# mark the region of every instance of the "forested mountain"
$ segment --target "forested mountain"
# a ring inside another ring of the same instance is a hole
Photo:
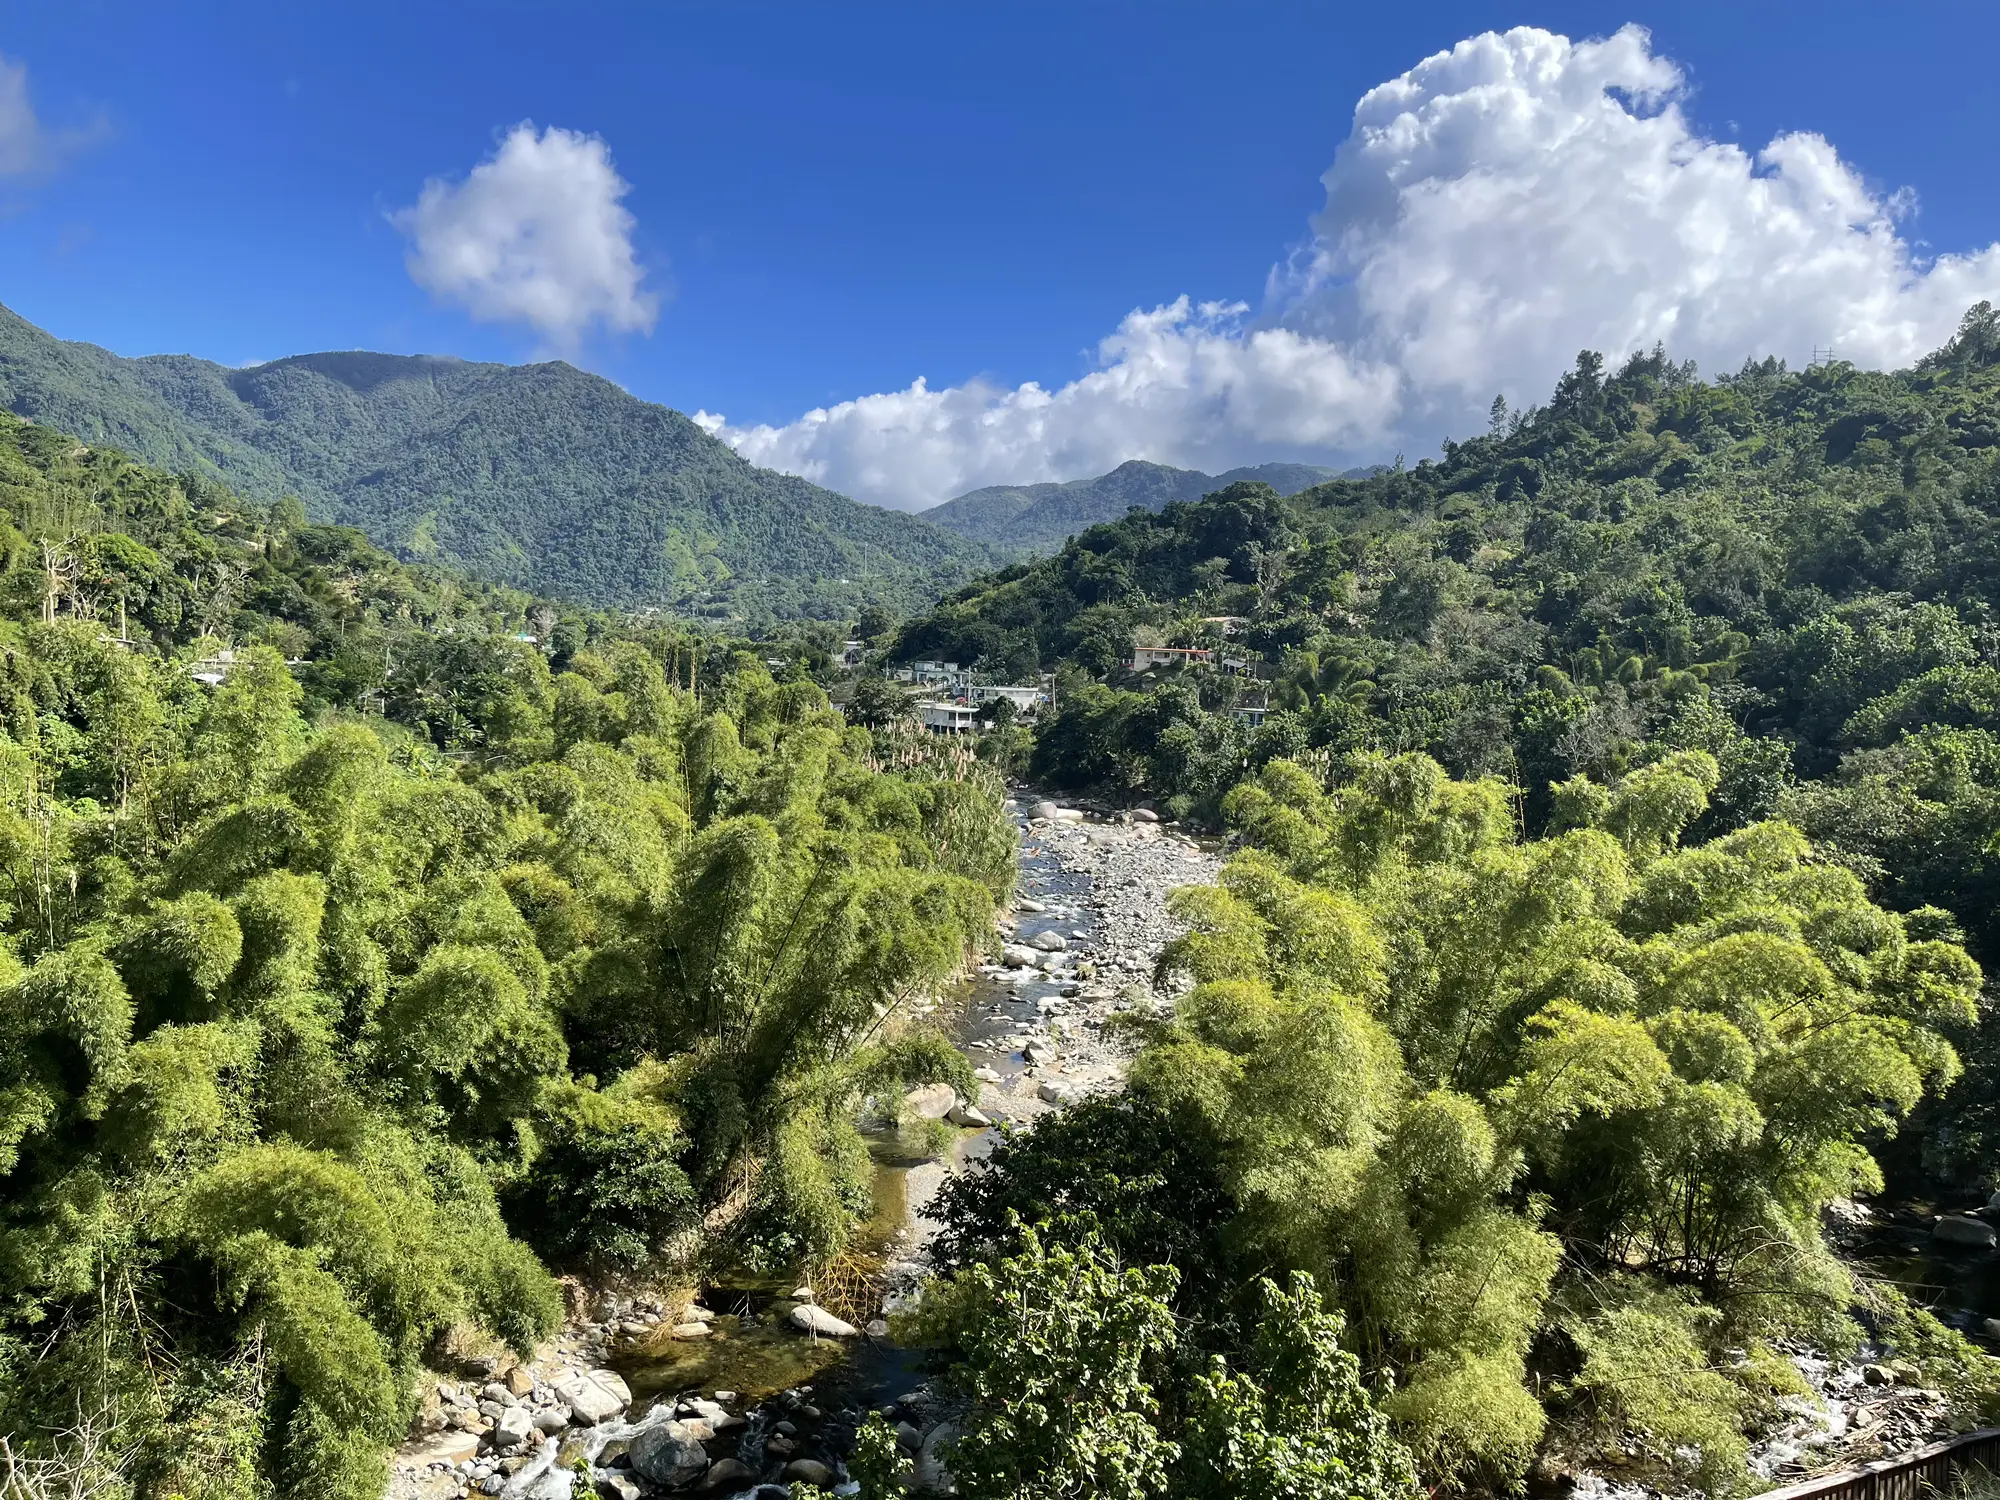
[[[858,1113],[926,1080],[973,1088],[971,1064],[920,1015],[992,931],[1015,854],[995,761],[1229,830],[1220,883],[1183,890],[1156,975],[1172,1004],[1125,996],[1104,1028],[1136,1043],[1128,1090],[1048,1115],[943,1192],[936,1278],[893,1336],[926,1343],[957,1433],[947,1461],[966,1500],[1067,1492],[1140,1500],[1390,1500],[1517,1491],[1537,1473],[1612,1466],[1665,1492],[1745,1493],[1749,1447],[1809,1394],[1788,1351],[1865,1357],[1961,1426],[2000,1416],[1999,1360],[1846,1253],[1832,1211],[1900,1177],[1978,1203],[2000,1182],[2000,1054],[1980,963],[2000,963],[2000,318],[1981,305],[1939,355],[1899,374],[1758,364],[1711,383],[1655,354],[1610,373],[1586,354],[1549,401],[1413,467],[1284,495],[1254,480],[1087,530],[1056,555],[981,579],[899,633],[895,649],[1059,675],[1053,714],[964,743],[831,710],[823,649],[654,629],[389,558],[354,531],[33,424],[0,415],[0,1423],[24,1498],[75,1491],[133,1500],[376,1500],[429,1359],[459,1336],[531,1346],[563,1313],[553,1273],[697,1279],[706,1260],[831,1273],[870,1201]],[[877,1421],[848,1450],[863,1500],[899,1493],[897,1435]],[[1216,648],[1189,668],[1130,667],[1133,635]]]
[[[63,343],[0,308],[0,403],[17,414],[177,470],[206,474],[263,503],[293,493],[315,518],[355,526],[405,559],[443,563],[481,578],[601,606],[669,605],[712,614],[843,616],[870,599],[903,609],[925,604],[988,560],[982,548],[920,520],[851,501],[806,481],[753,467],[683,416],[561,362],[516,366],[354,352],[305,355],[238,370],[183,355],[125,359],[90,345]]]
[[[1059,785],[1159,796],[1178,812],[1211,817],[1244,770],[1281,756],[1338,764],[1354,752],[1423,750],[1459,777],[1497,776],[1520,788],[1527,828],[1547,826],[1558,785],[1580,776],[1602,781],[1679,748],[1714,754],[1721,778],[1694,833],[1703,839],[1782,813],[1893,906],[1947,908],[1988,964],[2000,957],[2000,543],[2000,321],[1982,304],[1950,345],[1909,371],[1873,374],[1840,363],[1794,372],[1768,361],[1709,382],[1655,354],[1610,373],[1586,354],[1544,407],[1495,414],[1492,430],[1407,469],[1317,486],[1288,499],[1250,484],[1087,531],[1058,555],[980,580],[904,631],[901,651],[985,664],[1006,675],[1062,666],[1061,710],[1034,741],[1033,772]],[[1135,628],[1184,645],[1223,644],[1201,617],[1248,617],[1223,654],[1246,665],[1133,675],[1127,668]],[[1964,1161],[1998,1139],[1984,1124],[1974,1137],[1933,1136],[1932,1150]]]
[[[1190,501],[1239,481],[1263,482],[1285,496],[1337,476],[1333,470],[1304,464],[1270,463],[1232,470],[1218,476],[1132,459],[1103,476],[1067,482],[981,488],[919,513],[922,518],[1013,557],[1057,551],[1066,540],[1093,525],[1117,519],[1134,507],[1156,512],[1174,501]]]
[[[1582,1466],[1658,1492],[1738,1496],[1773,1482],[1745,1460],[1806,1389],[1786,1349],[1890,1361],[1874,1378],[1934,1385],[1962,1427],[2000,1414],[1993,1330],[1938,1270],[1900,1281],[1923,1243],[1991,1243],[1984,1207],[1958,1219],[1898,1211],[1878,1261],[1852,1255],[1837,1225],[1886,1220],[1896,1200],[1983,1205],[2000,1177],[2000,1047],[1987,986],[2000,935],[2000,318],[1980,304],[1948,347],[1903,373],[1759,363],[1710,382],[1654,353],[1611,372],[1585,353],[1549,400],[1410,468],[1285,496],[1253,483],[1088,530],[1055,556],[979,581],[903,632],[898,649],[1013,673],[1057,669],[1054,715],[987,735],[986,754],[1022,760],[1046,783],[1138,799],[1227,830],[1240,842],[1218,882],[1176,896],[1187,930],[1157,967],[1192,988],[1134,1028],[1144,1042],[1127,1091],[1011,1142],[945,1194],[947,1284],[933,1320],[966,1389],[1014,1393],[1016,1309],[1048,1296],[1078,1336],[1037,1333],[1071,1376],[1108,1367],[1106,1326],[1143,1348],[1115,1386],[1071,1415],[1172,1495],[1410,1495],[1395,1442],[1433,1493],[1495,1494]],[[1027,1445],[990,1394],[969,1420],[978,1458]],[[1266,1441],[1218,1450],[1215,1411],[1267,1416]],[[1131,663],[1134,634],[1202,649],[1184,669]],[[1343,1357],[1373,1398],[1340,1393]]]

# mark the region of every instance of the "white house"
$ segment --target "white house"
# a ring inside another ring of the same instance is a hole
[[[924,728],[937,733],[960,733],[972,731],[976,726],[974,709],[963,704],[941,701],[921,701],[917,706]]]
[[[1020,685],[969,684],[966,690],[967,705],[976,710],[990,702],[1004,699],[1013,703],[1019,717],[1025,719],[1033,718],[1041,707],[1049,701],[1047,691],[1039,686]]]
[[[1153,667],[1175,665],[1183,666],[1211,662],[1215,656],[1213,650],[1197,648],[1177,648],[1134,644],[1131,669],[1137,673]]]

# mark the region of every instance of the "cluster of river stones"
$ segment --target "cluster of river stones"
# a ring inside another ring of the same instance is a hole
[[[602,1366],[576,1367],[569,1359],[594,1347],[588,1336],[565,1337],[532,1362],[500,1368],[495,1360],[473,1360],[464,1379],[436,1381],[418,1423],[426,1433],[400,1451],[388,1494],[392,1500],[441,1500],[447,1496],[498,1496],[505,1500],[633,1500],[662,1495],[786,1500],[792,1485],[807,1484],[837,1493],[852,1492],[844,1464],[867,1412],[849,1401],[824,1410],[811,1391],[792,1389],[752,1404],[727,1389],[658,1397],[636,1418],[633,1393],[619,1372]],[[947,1481],[942,1451],[954,1433],[924,1385],[882,1409],[921,1479],[934,1487]],[[857,1329],[812,1304],[810,1291],[801,1287],[789,1320],[805,1335],[856,1338]],[[696,1304],[675,1313],[674,1332],[713,1317]],[[640,1304],[640,1312],[662,1317],[656,1304]]]

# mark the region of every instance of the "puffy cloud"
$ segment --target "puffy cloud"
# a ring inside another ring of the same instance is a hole
[[[1184,297],[1162,308],[1133,311],[1099,347],[1099,368],[1053,392],[1033,383],[1007,390],[976,382],[933,391],[921,378],[903,391],[874,395],[813,411],[786,427],[733,428],[717,415],[699,411],[694,419],[757,464],[786,470],[896,508],[918,508],[977,485],[1093,474],[1129,457],[1169,454],[1184,458],[1232,443],[1332,447],[1369,438],[1394,414],[1397,394],[1392,371],[1355,368],[1341,349],[1282,327],[1249,328],[1242,305],[1192,304]]]
[[[458,303],[481,321],[527,323],[558,349],[572,350],[594,322],[612,331],[650,331],[658,315],[658,296],[641,287],[646,274],[631,243],[636,221],[622,203],[631,186],[617,173],[604,140],[553,126],[539,133],[525,121],[508,132],[494,152],[459,183],[428,180],[414,205],[389,216],[411,241],[406,263],[413,280],[441,298]]]
[[[30,95],[27,65],[0,58],[0,177],[19,177],[53,170],[103,133],[103,122],[80,128],[51,130],[39,118]]]
[[[1477,429],[1496,390],[1517,404],[1542,399],[1581,347],[1617,357],[1658,344],[1713,371],[1772,353],[1797,361],[1821,344],[1862,365],[1900,365],[1945,341],[1970,302],[2000,295],[2000,246],[1924,260],[1898,229],[1909,196],[1880,196],[1817,134],[1782,134],[1756,153],[1704,137],[1683,112],[1684,76],[1639,27],[1581,44],[1531,27],[1473,37],[1365,94],[1322,182],[1327,196],[1308,243],[1271,271],[1261,311],[1180,302],[1131,313],[1099,347],[1096,369],[1062,388],[914,385],[811,412],[790,425],[738,428],[706,412],[697,417],[750,458],[897,508],[919,508],[976,485],[1076,477],[1136,456],[1217,468],[1285,453],[1351,461]]]

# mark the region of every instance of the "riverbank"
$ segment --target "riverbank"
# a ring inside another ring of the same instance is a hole
[[[913,1358],[887,1342],[885,1324],[852,1312],[854,1337],[820,1337],[794,1326],[804,1300],[787,1284],[573,1289],[570,1318],[559,1335],[519,1365],[501,1351],[469,1351],[454,1372],[428,1378],[418,1432],[395,1456],[387,1500],[452,1500],[481,1493],[544,1500],[590,1493],[577,1480],[619,1500],[676,1489],[723,1496],[767,1482],[834,1472],[868,1409],[890,1408],[916,1458],[935,1451],[945,1427],[927,1402]],[[1017,899],[996,923],[995,955],[938,1000],[929,1013],[975,1066],[977,1097],[917,1090],[904,1112],[962,1125],[949,1155],[932,1159],[902,1131],[875,1136],[877,1216],[863,1237],[882,1267],[875,1286],[895,1306],[929,1270],[923,1249],[937,1227],[923,1213],[950,1171],[973,1169],[1005,1125],[1023,1128],[1072,1100],[1121,1087],[1132,1049],[1113,1021],[1122,1012],[1171,1004],[1150,982],[1159,952],[1178,929],[1168,910],[1172,889],[1214,880],[1221,853],[1144,812],[1097,818],[1024,795],[1008,803],[1020,831]]]

